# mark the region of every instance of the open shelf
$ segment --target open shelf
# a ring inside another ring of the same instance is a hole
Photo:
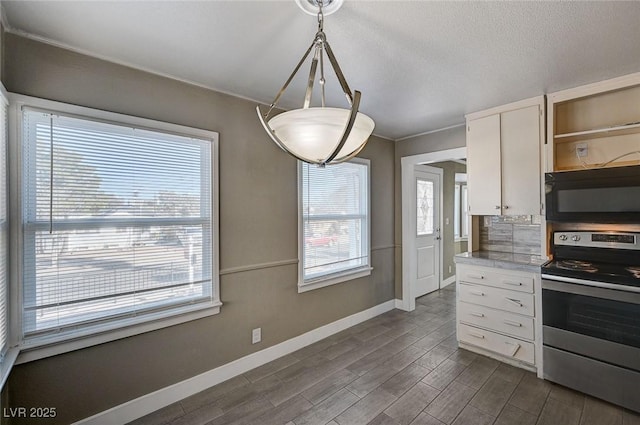
[[[554,139],[557,143],[570,142],[582,140],[586,140],[598,138],[623,135],[640,133],[640,122],[635,122],[635,123],[596,129],[570,133],[558,134],[554,135]]]

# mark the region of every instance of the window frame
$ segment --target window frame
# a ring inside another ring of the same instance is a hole
[[[466,177],[466,173],[455,173],[454,194],[454,242],[468,241],[469,235],[468,229],[469,225],[468,218],[468,189]],[[459,226],[460,234],[456,234],[455,230],[455,226]],[[463,188],[466,193],[463,197]],[[465,234],[464,230],[468,231]],[[457,203],[458,208],[455,207]],[[463,202],[464,199],[467,202]]]
[[[364,165],[366,170],[366,182],[365,186],[366,206],[366,212],[365,216],[366,223],[363,227],[365,240],[365,251],[367,254],[367,264],[336,272],[328,273],[308,279],[304,278],[305,261],[304,248],[305,250],[304,237],[304,220],[303,201],[304,197],[303,188],[303,167],[305,163],[298,161],[298,262],[298,293],[302,293],[359,278],[369,276],[373,269],[371,263],[371,160],[357,157],[346,162]]]
[[[11,283],[12,268],[11,255],[11,236],[12,232],[11,223],[11,211],[10,207],[11,203],[9,170],[11,169],[10,150],[9,128],[10,122],[9,116],[10,110],[9,95],[1,81],[0,84],[0,100],[4,105],[4,109],[5,115],[0,117],[4,122],[3,126],[5,142],[5,156],[6,162],[4,166],[5,175],[0,176],[0,178],[5,179],[5,188],[6,214],[5,221],[6,237],[5,241],[6,245],[6,258],[7,262],[5,270],[5,299],[0,301],[5,303],[5,342],[4,346],[0,347],[0,388],[3,388],[20,351],[15,344],[12,324]]]
[[[9,127],[10,131],[9,143],[10,173],[10,221],[11,239],[10,255],[12,259],[11,281],[10,320],[12,333],[21,352],[17,360],[18,364],[167,327],[218,314],[222,304],[220,300],[219,255],[219,162],[218,133],[206,130],[58,102],[22,95],[10,93]],[[22,145],[23,141],[22,126],[24,108],[44,110],[85,119],[148,130],[207,140],[211,142],[211,247],[212,251],[211,276],[212,301],[200,305],[161,309],[157,312],[139,316],[126,317],[120,320],[111,320],[103,324],[99,323],[75,332],[71,331],[42,337],[25,339],[23,325],[23,237],[22,208],[26,200],[22,191],[23,172],[22,159]]]

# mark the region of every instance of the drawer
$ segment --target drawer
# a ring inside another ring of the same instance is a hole
[[[521,272],[523,273],[503,271],[498,269],[482,267],[458,265],[458,281],[484,285],[523,292],[533,293],[534,283],[534,277],[532,273]]]
[[[481,305],[497,309],[529,316],[534,316],[534,299],[533,294],[529,294],[492,287],[487,286],[464,284],[458,284],[459,294],[459,300],[464,302]]]
[[[457,316],[459,321],[472,325],[493,330],[519,338],[534,340],[534,322],[533,318],[503,311],[492,309],[484,306],[471,304],[460,302],[457,309]]]
[[[519,360],[531,364],[535,364],[535,347],[533,343],[524,341],[490,331],[477,328],[460,323],[458,329],[458,339],[463,342],[491,351],[506,357]]]

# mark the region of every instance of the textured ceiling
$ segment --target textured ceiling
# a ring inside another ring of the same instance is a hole
[[[484,2],[382,1],[346,0],[341,10],[325,19],[325,31],[350,86],[363,92],[361,110],[376,121],[375,133],[393,140],[462,123],[464,114],[553,91],[640,71],[640,2],[542,2]],[[293,0],[271,1],[54,1],[2,0],[8,31],[25,34],[86,53],[265,103],[270,102],[310,43],[316,30],[316,18],[300,11]],[[297,108],[302,103],[305,69],[287,93],[280,105],[286,108]],[[335,80],[328,78],[329,102],[336,106],[347,106]]]

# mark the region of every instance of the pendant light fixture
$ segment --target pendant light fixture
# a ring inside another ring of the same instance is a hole
[[[317,14],[318,30],[313,41],[264,114],[258,104],[256,108],[260,121],[273,141],[282,149],[299,160],[321,166],[347,161],[358,154],[364,147],[375,126],[373,120],[365,114],[358,112],[361,94],[358,90],[352,92],[339,66],[323,30],[324,8],[332,13],[341,5],[343,0],[295,0],[305,12]],[[313,50],[313,56],[306,91],[302,108],[284,112],[274,116],[271,115],[279,100],[305,61]],[[324,58],[325,54],[329,60],[348,102],[350,109],[327,107],[325,103],[325,87]],[[311,101],[318,68],[321,98],[319,107],[311,107]]]

